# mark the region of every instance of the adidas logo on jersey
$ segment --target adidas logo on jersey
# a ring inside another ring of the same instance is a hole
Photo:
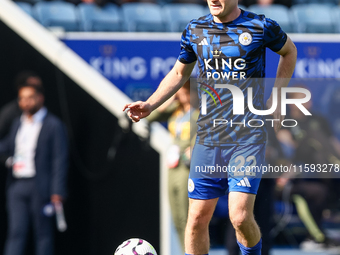
[[[250,183],[247,177],[244,177],[238,184],[237,182],[237,186],[247,187],[251,187]]]
[[[207,39],[205,38],[197,45],[208,45]]]

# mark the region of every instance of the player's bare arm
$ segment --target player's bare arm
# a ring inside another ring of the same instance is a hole
[[[278,105],[276,109],[273,114],[274,119],[279,119],[280,121],[274,122],[274,129],[277,133],[281,127],[281,121],[285,118],[281,114],[281,87],[287,87],[289,81],[293,74],[295,67],[297,56],[297,50],[294,44],[288,36],[287,40],[283,47],[277,52],[280,56],[280,60],[278,66],[274,88],[275,86],[278,90]],[[267,105],[270,108],[272,104],[272,99],[273,93],[269,99],[268,98]]]
[[[188,64],[184,64],[179,61],[177,61],[172,69],[161,82],[158,88],[150,97],[146,102],[139,101],[132,103],[126,104],[123,109],[124,112],[128,108],[127,115],[132,121],[137,122],[141,119],[147,117],[151,112],[157,108],[177,92],[178,89],[183,86],[185,82],[189,79],[196,62]]]

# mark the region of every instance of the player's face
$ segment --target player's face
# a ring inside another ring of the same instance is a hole
[[[35,114],[43,105],[44,98],[42,94],[37,93],[35,89],[30,87],[24,87],[19,90],[19,92],[18,97],[20,110],[21,109],[25,114],[31,115]]]
[[[210,11],[212,15],[219,18],[219,20],[223,21],[223,18],[230,14],[233,11],[237,8],[237,5],[238,1],[236,0],[207,0]]]

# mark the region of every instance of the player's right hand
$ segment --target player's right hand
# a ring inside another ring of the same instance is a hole
[[[150,104],[141,101],[137,101],[137,102],[126,104],[123,109],[124,112],[127,108],[128,109],[127,114],[130,119],[134,122],[136,122],[140,121],[140,119],[147,117],[151,112],[152,110]]]

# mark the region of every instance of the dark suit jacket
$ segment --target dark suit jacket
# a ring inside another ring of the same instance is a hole
[[[6,136],[9,132],[12,124],[15,119],[20,116],[22,112],[20,108],[19,109],[18,100],[16,99],[10,102],[2,107],[0,110],[0,139],[2,139],[6,137]]]
[[[68,148],[65,128],[62,122],[54,115],[48,112],[43,121],[42,127],[38,138],[35,158],[36,174],[35,179],[38,190],[43,199],[49,199],[52,194],[58,194],[65,198],[66,194],[67,171],[68,167]],[[8,136],[0,141],[0,154],[4,154],[13,157],[15,150],[15,141],[16,135],[21,124],[20,118],[15,118]],[[17,180],[12,176],[12,170],[11,168],[8,177],[7,184],[8,186]]]

